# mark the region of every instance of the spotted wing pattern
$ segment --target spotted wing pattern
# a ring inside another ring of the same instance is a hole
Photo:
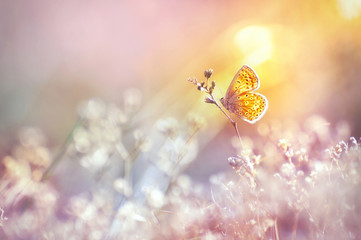
[[[246,65],[244,65],[237,73],[234,77],[226,93],[225,98],[226,100],[231,98],[234,95],[238,95],[244,92],[249,91],[253,91],[258,89],[260,85],[260,81],[257,74],[256,73],[252,68]]]
[[[235,114],[242,119],[251,123],[253,123],[257,121],[262,118],[262,117],[265,113],[268,107],[268,102],[265,96],[262,95],[258,93],[250,92],[246,92],[244,93],[243,93],[235,99],[233,105],[234,105],[233,109],[232,109]]]

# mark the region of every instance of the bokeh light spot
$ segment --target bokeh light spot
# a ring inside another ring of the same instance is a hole
[[[235,37],[235,43],[239,48],[244,57],[244,62],[252,66],[257,65],[271,58],[273,50],[272,35],[271,31],[268,28],[259,26],[250,26],[239,30]]]
[[[338,4],[340,13],[345,19],[351,19],[359,17],[361,13],[361,0],[338,0]]]

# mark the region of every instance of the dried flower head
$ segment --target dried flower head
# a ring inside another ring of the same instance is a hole
[[[209,79],[213,73],[213,69],[209,69],[204,71],[204,76],[207,78],[205,79]]]
[[[243,175],[248,174],[251,176],[255,176],[254,162],[253,162],[249,156],[239,156],[235,157],[229,157],[228,160],[229,164],[233,167],[240,176],[245,176]]]
[[[196,88],[200,91],[203,91],[209,94],[211,98],[215,100],[212,94],[216,86],[215,81],[212,81],[210,85],[209,84],[209,79],[211,76],[213,72],[213,70],[211,69],[204,71],[204,76],[206,77],[206,81],[199,82],[197,78],[188,78],[188,81],[192,83],[198,87]]]
[[[163,134],[168,137],[170,137],[172,138],[176,136],[178,132],[179,125],[177,120],[174,118],[169,117],[169,118],[162,119],[158,120],[157,125],[157,129]]]

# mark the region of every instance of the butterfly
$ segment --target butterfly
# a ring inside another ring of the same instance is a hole
[[[252,92],[260,88],[260,80],[258,76],[254,70],[248,65],[244,65],[237,73],[233,79],[226,93],[225,97],[221,98],[220,100],[223,105],[229,112],[233,113],[242,119],[250,123],[254,123],[262,118],[266,111],[268,107],[268,102],[265,96],[258,93]]]

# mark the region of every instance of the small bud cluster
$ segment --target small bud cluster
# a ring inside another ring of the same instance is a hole
[[[236,157],[230,157],[228,158],[228,162],[231,166],[232,168],[236,170],[237,174],[241,175],[239,176],[249,175],[254,177],[256,173],[255,170],[255,165],[257,165],[259,164],[259,160],[257,156],[252,156],[254,157],[248,156],[239,156],[239,155]]]
[[[358,143],[357,141],[354,137],[350,137],[350,138],[348,142],[344,141],[343,140],[338,142],[335,146],[330,148],[331,149],[326,149],[326,153],[328,153],[331,159],[338,164],[340,162],[338,161],[343,159],[345,154],[348,153],[352,152],[354,150],[358,149],[361,144],[361,138]]]
[[[209,94],[211,95],[212,94],[214,90],[216,85],[215,86],[215,81],[212,81],[210,85],[209,84],[209,79],[211,76],[213,72],[213,69],[209,69],[204,71],[204,76],[206,77],[206,81],[199,82],[197,78],[190,78],[187,80],[196,85],[197,85],[197,89],[200,91],[204,91]],[[211,102],[213,103],[213,99]],[[206,101],[207,103],[207,100]]]

